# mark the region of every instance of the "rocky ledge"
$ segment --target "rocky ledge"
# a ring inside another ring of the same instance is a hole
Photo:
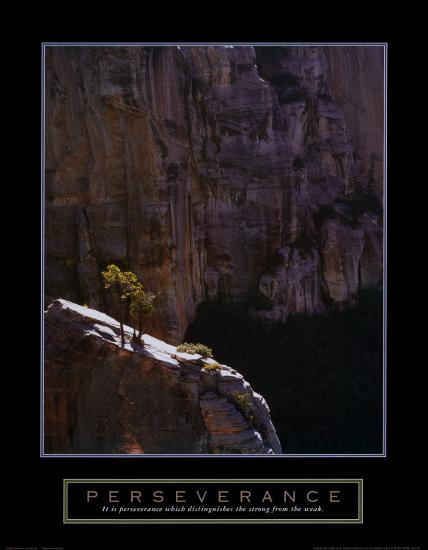
[[[119,321],[97,311],[60,299],[51,303],[45,314],[45,351],[44,374],[45,406],[45,453],[112,454],[204,454],[208,453],[241,454],[268,454],[281,453],[281,446],[270,418],[269,408],[264,398],[255,392],[243,376],[230,367],[196,355],[177,352],[177,348],[147,334],[143,335],[144,345],[132,344],[132,328],[125,326],[126,346],[120,347]]]

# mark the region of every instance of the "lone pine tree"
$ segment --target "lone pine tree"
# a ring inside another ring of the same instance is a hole
[[[138,317],[138,333],[136,336],[135,325],[134,321],[134,338],[141,343],[142,339],[142,330],[143,318],[154,309],[153,303],[156,296],[151,292],[146,292],[142,284],[139,282],[133,289],[130,296],[130,310],[134,317]]]
[[[134,318],[138,317],[138,337],[136,333],[135,321],[134,324],[134,338],[141,342],[143,317],[154,309],[153,303],[155,296],[153,293],[144,291],[143,285],[134,273],[128,271],[123,273],[118,266],[111,264],[101,273],[104,284],[104,287],[111,292],[118,299],[120,307],[120,325],[121,345],[125,346],[125,339],[123,325],[125,316],[125,312],[128,306]]]
[[[125,308],[130,298],[130,296],[133,290],[138,283],[137,276],[131,272],[122,272],[119,267],[113,264],[107,266],[106,270],[102,272],[102,278],[104,283],[104,287],[111,292],[119,302],[120,310],[120,325],[121,345],[125,346],[125,339],[123,326],[125,314]]]

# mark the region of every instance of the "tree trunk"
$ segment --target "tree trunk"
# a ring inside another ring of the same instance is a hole
[[[121,346],[124,347],[125,345],[125,340],[123,324],[124,313],[123,308],[123,302],[121,299],[120,304],[120,328],[121,342]]]
[[[142,309],[140,306],[139,311],[139,329],[138,338],[141,342],[142,340]]]

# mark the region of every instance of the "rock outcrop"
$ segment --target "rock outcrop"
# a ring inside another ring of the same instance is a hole
[[[362,288],[380,286],[382,279],[383,105],[383,47],[188,47],[48,47],[46,55],[46,299],[65,298],[106,310],[113,307],[98,285],[99,273],[110,261],[134,271],[157,296],[157,314],[151,319],[150,333],[176,343],[180,341],[199,304],[208,300],[252,303],[256,315],[283,321],[292,312],[320,312],[351,299]]]
[[[197,355],[177,352],[176,348],[146,334],[143,336],[144,346],[132,343],[132,328],[124,326],[128,344],[121,348],[119,322],[97,311],[63,300],[56,300],[49,307],[45,315],[45,366],[44,370],[45,420],[45,453],[109,454],[122,453],[145,454],[169,454],[224,453],[230,454],[281,453],[281,447],[271,420],[266,401],[233,369]]]

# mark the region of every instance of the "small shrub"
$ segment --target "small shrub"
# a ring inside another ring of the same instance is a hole
[[[232,394],[239,408],[245,413],[247,413],[250,408],[251,400],[250,394],[246,392],[235,392]]]
[[[212,357],[212,349],[205,345],[200,343],[188,343],[186,342],[177,346],[177,351],[192,354],[197,354],[203,357]]]
[[[217,371],[222,369],[222,367],[219,363],[215,362],[213,363],[204,363],[203,367],[205,370],[212,371]]]

